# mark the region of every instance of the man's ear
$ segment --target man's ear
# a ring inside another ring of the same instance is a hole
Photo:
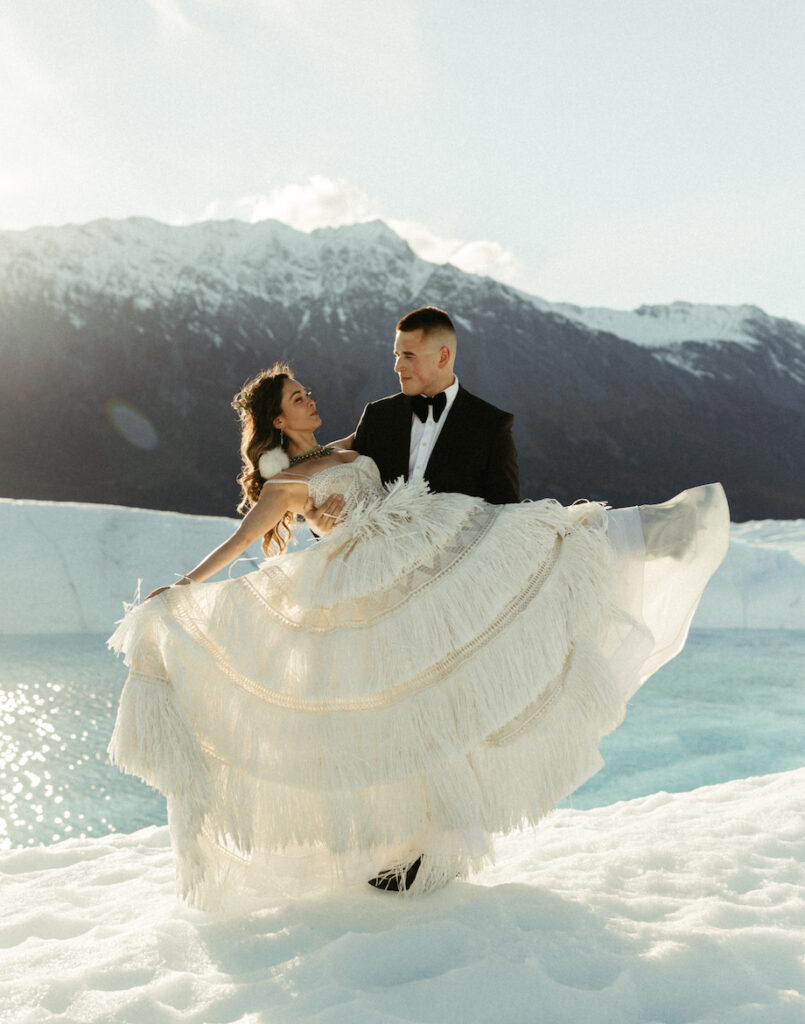
[[[439,353],[439,358],[438,362],[439,368],[443,368],[448,365],[451,354],[450,350],[448,346],[441,346]]]

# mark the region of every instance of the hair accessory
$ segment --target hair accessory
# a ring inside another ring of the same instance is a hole
[[[258,469],[263,479],[268,479],[288,468],[291,463],[286,453],[280,447],[276,447],[265,452],[261,455],[258,461]]]

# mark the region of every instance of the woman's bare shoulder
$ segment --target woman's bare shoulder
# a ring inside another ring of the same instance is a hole
[[[306,475],[300,474],[289,475],[286,470],[264,481],[258,501],[261,505],[278,504],[283,505],[286,510],[296,511],[301,510],[307,498],[307,488],[309,479]]]

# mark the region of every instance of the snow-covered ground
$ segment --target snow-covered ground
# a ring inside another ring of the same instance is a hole
[[[538,827],[497,840],[497,863],[472,879],[410,902],[363,885],[301,898],[272,893],[235,913],[206,915],[177,906],[169,836],[165,826],[0,852],[0,1022],[11,1024],[281,1024],[299,1021],[321,1024],[476,1024],[803,1024],[805,1018],[805,767],[669,795],[666,791],[589,809],[561,808]],[[62,647],[57,633],[106,633],[142,575],[144,592],[169,581],[228,535],[233,521],[102,506],[0,500],[1,551],[0,634],[30,634],[15,644]],[[694,625],[707,628],[805,629],[805,521],[737,524],[729,556],[706,592]],[[734,718],[713,720],[715,703],[701,703],[699,733],[708,733],[738,718],[760,743],[757,691],[737,677]],[[671,755],[676,716],[659,710],[642,729],[661,758]],[[64,732],[89,699],[72,706],[57,675]],[[23,680],[17,687],[45,723],[44,695]],[[56,766],[33,765],[54,789]],[[26,767],[12,750],[10,772],[18,779]],[[27,796],[3,793],[4,807]],[[788,667],[788,686],[799,669]],[[703,680],[690,680],[694,695]]]
[[[72,1022],[292,1024],[402,1024],[406,1022],[509,1024],[802,1024],[805,1012],[805,769],[718,785],[672,796],[663,793],[589,811],[560,810],[539,827],[500,841],[498,864],[476,877],[410,903],[363,886],[292,900],[280,895],[239,914],[205,915],[175,906],[172,859],[166,827],[12,852],[0,858],[0,973],[4,980],[0,1020],[22,1024]]]
[[[206,517],[105,505],[0,499],[0,557],[3,567],[0,594],[0,634],[103,633],[121,616],[124,601],[131,601],[141,577],[143,596],[158,586],[169,584],[230,535],[235,521],[221,517]],[[242,572],[253,568],[255,563],[240,562],[232,572]],[[258,544],[247,554],[263,561]]]
[[[770,520],[733,524],[730,549],[725,560],[706,589],[693,623],[699,628],[805,629],[805,519],[780,521]]]
[[[121,614],[123,602],[132,600],[138,579],[143,578],[143,594],[172,581],[232,533],[234,520],[100,505],[0,499],[0,563],[3,567],[0,594],[0,634],[104,633]],[[706,591],[695,621],[699,628],[752,628],[805,629],[805,520],[756,522],[734,525],[730,553]],[[257,561],[239,563],[233,572],[247,571],[263,559],[257,545],[249,552]]]

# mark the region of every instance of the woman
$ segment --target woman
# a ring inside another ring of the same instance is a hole
[[[566,508],[551,500],[497,507],[459,494],[430,494],[422,482],[382,486],[374,463],[340,443],[321,448],[313,434],[321,422],[314,403],[286,366],[277,366],[248,382],[234,403],[242,418],[243,506],[248,512],[232,537],[173,585],[127,613],[109,643],[131,666],[109,750],[113,762],[165,792],[182,896],[198,906],[214,907],[226,891],[361,881],[410,892],[425,891],[480,865],[491,852],[488,834],[535,822],[599,768],[598,741],[620,723],[629,697],[649,675],[680,650],[703,588],[727,550],[729,523],[726,502],[719,484],[693,489],[663,505],[612,511],[589,501]],[[286,552],[291,521],[310,501],[334,520],[333,532],[304,551]],[[241,554],[259,535],[270,558],[261,568],[238,579],[198,585]]]

